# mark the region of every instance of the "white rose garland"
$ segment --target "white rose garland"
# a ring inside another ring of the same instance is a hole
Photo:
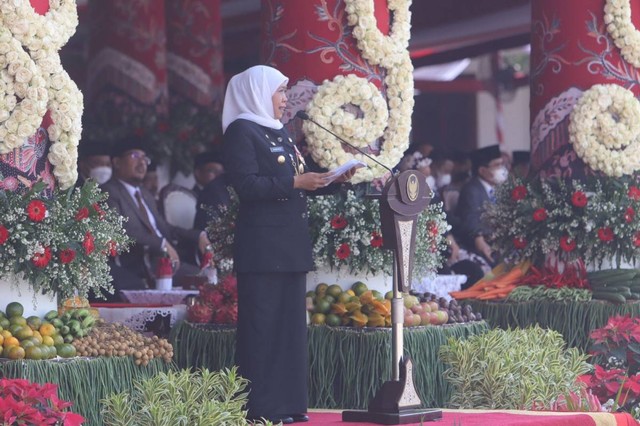
[[[380,137],[380,129],[385,129],[378,159],[381,163],[391,167],[397,164],[408,146],[414,102],[413,95],[413,68],[407,49],[410,32],[410,0],[388,0],[388,8],[395,13],[390,36],[384,36],[376,26],[373,0],[345,0],[349,23],[355,26],[353,33],[364,58],[374,65],[380,65],[388,69],[385,84],[387,88],[388,118],[386,112],[387,106],[377,88],[373,85],[371,97],[366,100],[359,91],[364,85],[365,80],[352,75],[338,76],[332,81],[325,81],[306,108],[310,116],[324,126],[339,131],[340,136],[364,148]],[[367,163],[370,167],[358,169],[351,183],[369,182],[385,174],[386,169],[358,154],[348,154],[335,138],[309,122],[304,122],[303,129],[313,158],[322,167],[333,169],[351,158],[357,158]],[[346,104],[358,104],[366,117],[359,122],[350,115],[346,121],[345,114],[340,107]],[[365,123],[372,123],[366,131],[360,127]]]
[[[49,0],[49,10],[43,15],[36,13],[29,0],[13,0],[0,2],[0,17],[3,23],[21,43],[31,51],[39,50],[43,48],[58,50],[67,43],[71,36],[75,33],[78,22],[76,0]]]
[[[62,190],[74,185],[77,178],[77,149],[81,134],[81,120],[83,109],[83,98],[81,92],[63,69],[57,52],[74,33],[78,23],[75,0],[50,0],[48,12],[44,15],[38,15],[27,0],[15,0],[0,3],[0,24],[9,30],[12,41],[24,55],[31,56],[30,61],[41,76],[43,83],[38,92],[39,96],[44,96],[44,108],[23,107],[30,119],[37,123],[31,132],[22,137],[17,137],[19,129],[11,127],[4,131],[0,126],[0,140],[16,142],[14,148],[20,147],[30,135],[36,131],[48,109],[51,113],[52,123],[47,129],[51,143],[48,159],[54,167],[53,172]],[[10,57],[7,64],[0,64],[0,68],[6,65],[8,70],[15,68],[14,59]],[[19,89],[30,90],[20,82],[15,84],[17,93]],[[9,111],[19,108],[25,100],[14,106],[7,105]],[[7,115],[0,112],[0,119]],[[25,115],[20,110],[18,117]],[[23,50],[23,46],[27,49],[29,55]],[[27,133],[25,128],[20,134]]]
[[[5,28],[0,26],[0,154],[6,154],[21,146],[27,138],[36,132],[46,111],[47,99],[46,83],[35,63],[23,49],[19,42],[13,38],[10,32]]]
[[[637,68],[640,68],[640,31],[637,30],[631,19],[631,9],[630,0],[606,0],[604,8],[604,21],[607,26],[607,31],[612,38],[616,46],[621,50],[621,54],[627,62]]]
[[[640,104],[632,92],[618,85],[609,84],[607,85],[595,85],[585,92],[576,104],[571,114],[569,128],[570,140],[577,155],[594,170],[599,170],[609,176],[616,177],[632,174],[640,169]]]

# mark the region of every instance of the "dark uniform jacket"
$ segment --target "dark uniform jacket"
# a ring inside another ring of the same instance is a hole
[[[305,272],[311,270],[313,266],[311,243],[308,226],[307,200],[305,190],[292,188],[297,161],[293,143],[285,129],[278,130],[265,127],[244,119],[238,119],[229,125],[224,135],[225,171],[240,200],[239,212],[236,223],[234,250],[234,266],[237,272],[244,273],[271,272]]]

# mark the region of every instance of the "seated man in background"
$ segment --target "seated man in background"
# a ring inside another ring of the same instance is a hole
[[[524,179],[529,175],[530,167],[530,151],[513,151],[512,156],[513,156],[511,173],[515,176]]]
[[[471,154],[473,177],[462,187],[456,210],[456,226],[455,235],[462,246],[482,256],[493,267],[499,260],[494,258],[489,242],[491,237],[492,231],[481,219],[484,203],[495,203],[495,188],[507,180],[508,174],[498,144],[475,150]]]
[[[150,160],[147,156],[143,141],[133,138],[120,140],[112,149],[113,177],[101,188],[110,195],[106,202],[123,216],[129,218],[124,224],[125,231],[134,241],[130,251],[117,257],[114,264],[122,267],[133,276],[146,281],[149,286],[154,287],[153,274],[158,258],[166,252],[175,266],[176,276],[197,274],[200,270],[195,265],[186,263],[180,259],[176,249],[177,243],[186,244],[194,251],[198,249],[201,254],[209,243],[206,233],[199,230],[179,228],[168,224],[159,213],[155,199],[142,185]],[[114,274],[114,286],[117,290],[129,287],[135,283],[117,281]]]
[[[104,141],[97,142],[83,141],[78,148],[78,178],[76,184],[77,187],[81,187],[87,179],[92,178],[99,184],[104,184],[111,178],[112,172],[110,153],[110,145]]]
[[[192,190],[196,195],[198,197],[206,185],[208,184],[224,172],[221,156],[217,152],[211,151],[206,151],[196,155],[194,159],[194,172],[195,184]]]

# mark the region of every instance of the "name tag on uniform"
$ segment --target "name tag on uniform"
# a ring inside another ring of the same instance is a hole
[[[282,152],[284,152],[284,148],[281,146],[277,146],[273,147],[270,147],[270,151],[273,153]]]

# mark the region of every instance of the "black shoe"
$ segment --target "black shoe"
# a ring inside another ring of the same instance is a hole
[[[299,422],[307,422],[310,420],[309,419],[308,415],[304,414],[290,414],[289,417],[291,417],[294,423]]]
[[[266,420],[276,425],[281,424],[289,424],[294,423],[294,419],[292,417],[284,415],[282,416],[277,415],[273,416],[257,416],[246,419],[250,423],[258,423],[258,424],[262,423]]]

